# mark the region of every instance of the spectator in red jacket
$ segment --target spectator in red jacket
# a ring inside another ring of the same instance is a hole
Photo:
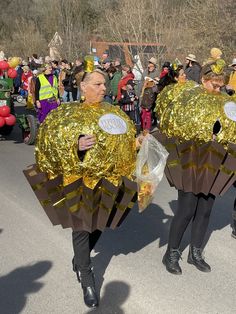
[[[126,86],[128,81],[134,79],[134,75],[130,66],[128,65],[122,65],[122,77],[118,84],[118,87],[117,100],[118,102],[121,98],[122,92],[122,89]]]

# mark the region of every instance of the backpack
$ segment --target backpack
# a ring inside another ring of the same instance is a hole
[[[150,110],[154,105],[156,100],[157,95],[153,87],[146,87],[143,92],[143,96],[141,102],[141,107],[145,108]]]

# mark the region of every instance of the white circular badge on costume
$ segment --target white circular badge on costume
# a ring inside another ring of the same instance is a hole
[[[228,101],[230,102],[226,102],[224,106],[224,111],[227,117],[231,120],[236,121],[236,103],[232,101]]]
[[[114,114],[106,114],[99,118],[99,125],[102,130],[110,134],[116,135],[120,134],[124,134],[127,133],[127,125],[125,121],[121,118],[118,116]]]

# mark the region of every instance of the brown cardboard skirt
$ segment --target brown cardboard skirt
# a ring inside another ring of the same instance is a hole
[[[206,195],[211,194],[216,195],[223,195],[236,180],[236,145],[232,143],[228,144],[227,148],[224,148],[223,145],[213,141],[205,143],[198,144],[191,140],[180,144],[177,138],[168,138],[162,133],[158,131],[152,134],[154,136],[165,146],[169,153],[165,170],[166,176],[171,186],[175,186],[178,190],[182,190],[186,192],[192,192],[196,194],[202,193]]]
[[[121,183],[117,187],[105,179],[101,179],[97,184],[93,190],[84,185],[82,179],[80,179],[64,187],[62,175],[48,181],[46,173],[39,172],[36,165],[31,165],[23,172],[45,212],[53,225],[60,225],[64,228],[71,228],[75,231],[82,230],[92,232],[97,229],[102,231],[107,227],[114,229],[122,223],[137,200],[137,183],[124,177],[121,178]]]

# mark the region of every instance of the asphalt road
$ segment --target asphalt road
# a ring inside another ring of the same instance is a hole
[[[97,288],[100,294],[100,307],[92,313],[111,314],[155,314],[159,313],[182,314],[236,314],[236,240],[231,237],[231,214],[236,189],[232,188],[223,197],[216,200],[207,236],[205,252],[206,260],[212,267],[212,273],[202,273],[186,262],[188,250],[188,232],[184,238],[183,245],[184,250],[181,265],[183,272],[182,276],[175,276],[168,273],[161,262],[167,243],[169,225],[176,207],[176,191],[163,179],[155,196],[154,203],[140,215],[135,207],[122,226],[114,231],[106,230],[92,255],[95,268]],[[64,230],[59,226],[53,227],[38,202],[22,174],[22,170],[34,162],[33,147],[21,143],[20,129],[16,126],[13,132],[7,139],[1,138],[0,143],[0,245],[1,252],[0,267],[0,314],[26,313],[31,314],[75,314],[73,313],[86,314],[90,311],[83,305],[81,289],[71,268],[72,250],[71,233],[69,229]]]

